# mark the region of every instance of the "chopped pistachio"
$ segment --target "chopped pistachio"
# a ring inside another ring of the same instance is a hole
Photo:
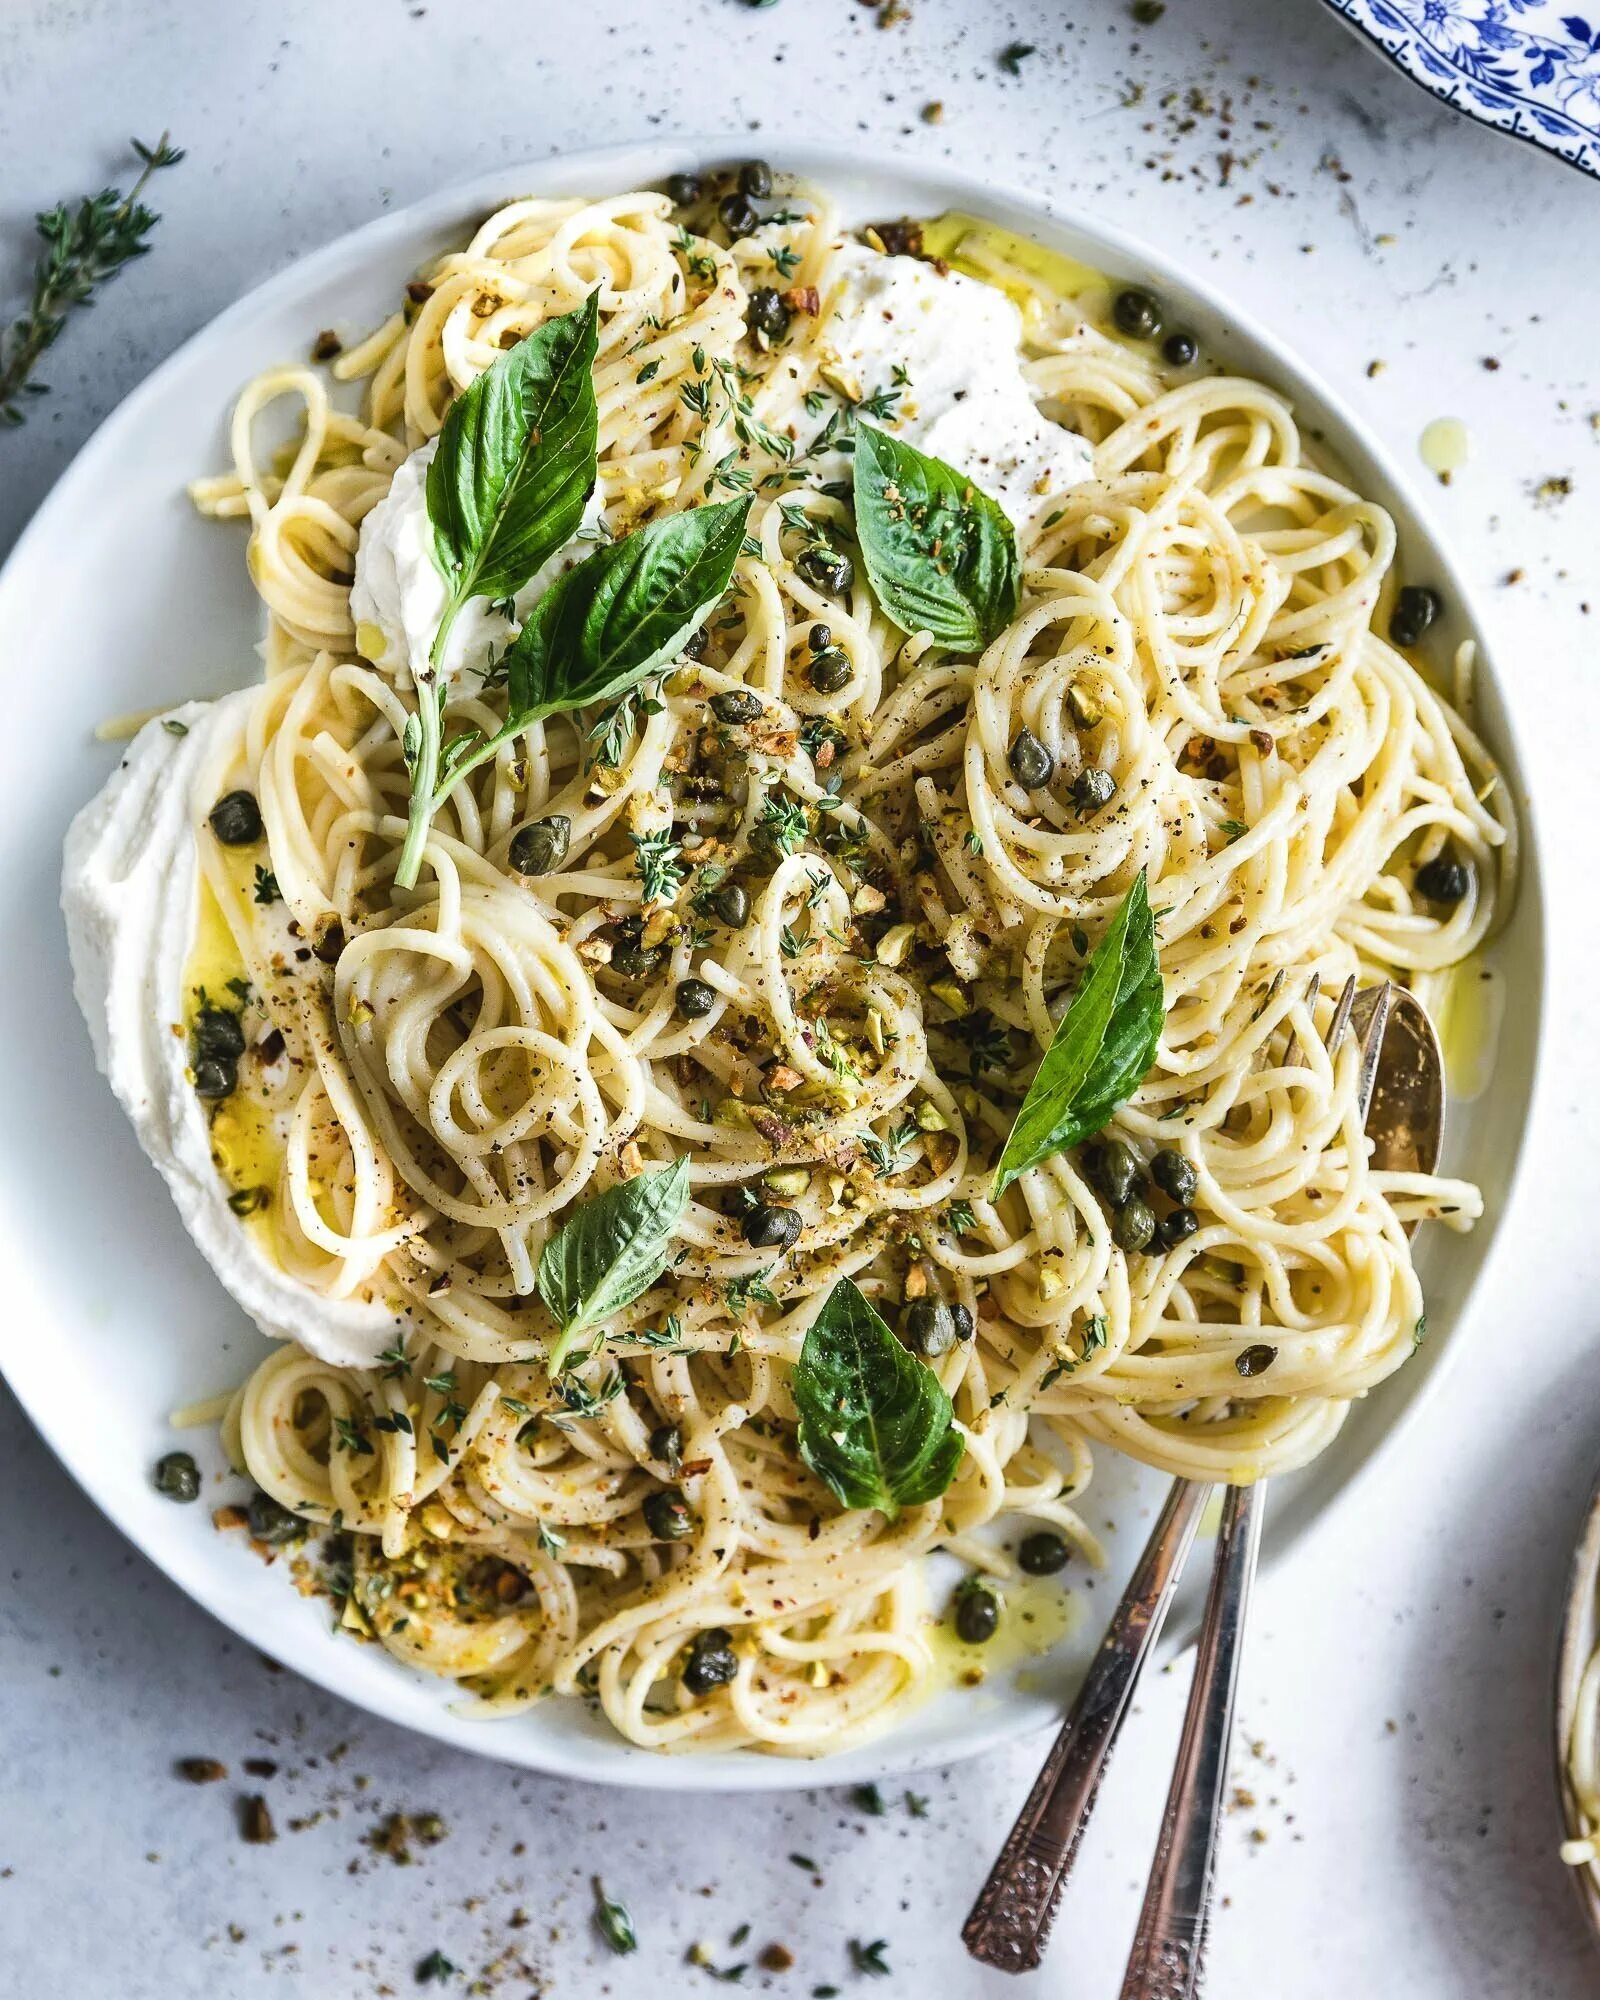
[[[909,923],[895,926],[882,937],[877,945],[876,956],[879,963],[892,969],[900,965],[915,936],[915,926]]]

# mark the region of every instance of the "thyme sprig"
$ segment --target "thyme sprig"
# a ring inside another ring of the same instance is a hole
[[[59,336],[73,307],[91,305],[95,289],[149,249],[148,237],[160,217],[139,199],[154,174],[185,157],[164,132],[153,148],[136,139],[130,142],[144,167],[127,196],[110,187],[74,206],[64,203],[36,216],[36,229],[46,248],[35,266],[31,304],[6,330],[0,342],[0,423],[14,428],[26,421],[22,397],[47,394],[47,385],[31,378],[38,361]]]

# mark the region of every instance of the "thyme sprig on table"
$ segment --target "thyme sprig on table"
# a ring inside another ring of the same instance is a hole
[[[144,167],[127,196],[110,187],[74,206],[64,203],[36,217],[36,230],[47,248],[35,267],[31,305],[0,335],[0,424],[17,427],[25,421],[22,396],[47,394],[47,385],[31,379],[39,359],[60,335],[72,307],[91,305],[95,288],[149,249],[148,237],[160,216],[139,200],[155,172],[178,163],[184,156],[165,132],[153,148],[136,139],[130,142]]]

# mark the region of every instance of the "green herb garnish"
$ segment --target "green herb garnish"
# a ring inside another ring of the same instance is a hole
[[[668,1246],[688,1198],[688,1159],[683,1156],[669,1168],[642,1173],[580,1203],[544,1248],[536,1275],[538,1291],[561,1329],[546,1361],[552,1378],[557,1375],[577,1336],[617,1314],[654,1283],[666,1266]]]
[[[616,1954],[625,1955],[637,1950],[637,1938],[631,1917],[625,1906],[607,1898],[601,1878],[595,1877],[593,1881],[596,1925],[607,1946]]]

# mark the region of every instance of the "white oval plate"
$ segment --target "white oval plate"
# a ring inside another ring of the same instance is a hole
[[[260,612],[245,575],[242,532],[195,516],[184,483],[225,464],[225,423],[233,397],[257,370],[304,354],[319,328],[358,332],[385,318],[404,279],[515,194],[611,192],[745,151],[739,144],[676,142],[615,148],[496,173],[364,227],[270,279],[182,347],[97,432],[55,488],[0,575],[0,652],[9,710],[0,745],[0,934],[13,940],[0,990],[0,1130],[0,1260],[9,1289],[0,1353],[9,1381],[46,1439],[91,1497],[173,1580],[255,1646],[367,1709],[443,1740],[537,1769],[621,1784],[689,1789],[766,1789],[860,1780],[968,1756],[1058,1718],[1149,1528],[1164,1482],[1105,1453],[1086,1510],[1111,1547],[1112,1566],[1084,1599],[1074,1630],[1045,1660],[927,1700],[889,1736],[821,1764],[742,1754],[666,1759],[626,1746],[580,1702],[549,1703],[514,1718],[477,1723],[452,1712],[453,1691],[331,1631],[325,1605],[296,1596],[281,1563],[269,1569],[209,1521],[210,1507],[239,1488],[208,1476],[205,1503],[177,1507],[152,1491],[152,1461],[182,1441],[213,1475],[223,1464],[210,1433],[172,1434],[166,1413],[237,1384],[263,1344],[207,1270],[99,1076],[72,999],[56,892],[61,838],[72,812],[100,786],[116,755],[91,734],[103,718],[228,689],[254,677]],[[828,148],[765,141],[777,166],[827,183],[851,220],[960,208],[985,214],[1113,275],[1155,282],[1212,351],[1284,390],[1361,489],[1396,515],[1407,571],[1441,587],[1449,608],[1441,647],[1473,633],[1461,580],[1401,478],[1359,426],[1266,335],[1162,259],[1109,230],[954,174]],[[1488,1217],[1467,1239],[1429,1231],[1420,1252],[1432,1334],[1423,1351],[1352,1416],[1336,1446],[1303,1475],[1274,1483],[1267,1527],[1268,1556],[1286,1553],[1379,1450],[1394,1444],[1450,1348],[1508,1199],[1533,1085],[1541,1010],[1543,944],[1537,861],[1528,837],[1519,908],[1493,952],[1507,983],[1506,1021],[1490,1094],[1453,1114],[1446,1163],[1484,1186]],[[1530,828],[1507,717],[1491,672],[1481,672],[1482,720]]]

